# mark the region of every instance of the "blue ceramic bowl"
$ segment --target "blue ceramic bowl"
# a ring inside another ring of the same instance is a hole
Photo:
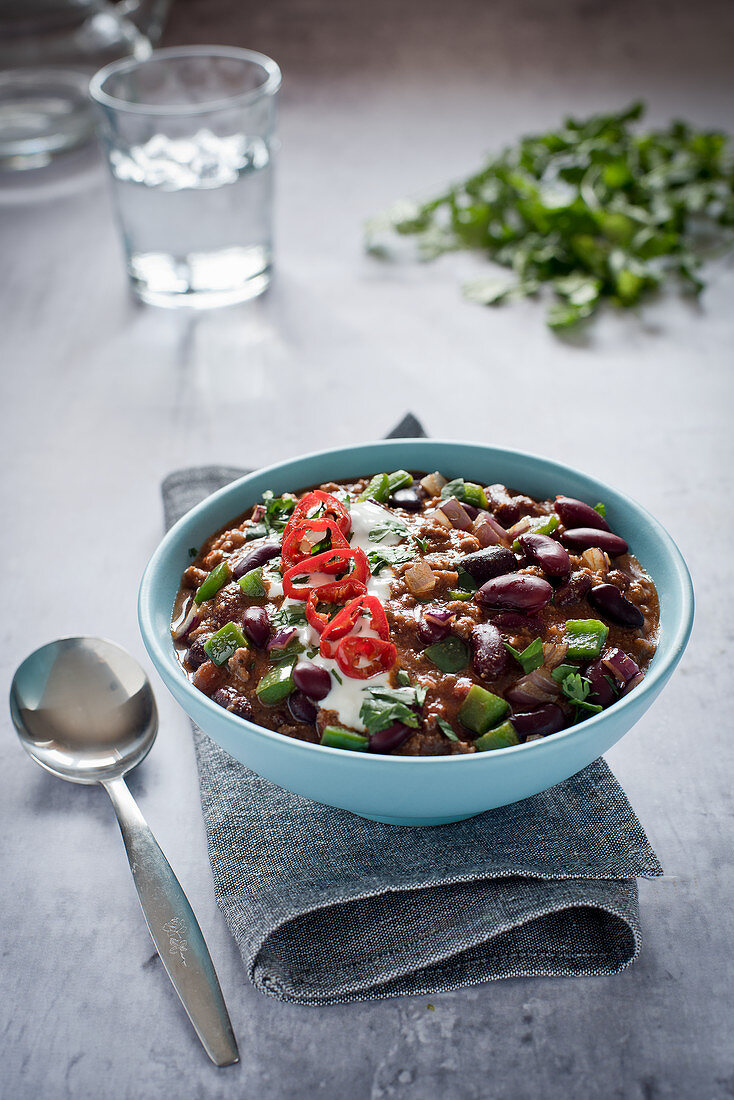
[[[222,489],[190,511],[166,535],[146,568],[139,592],[139,621],[146,648],[163,681],[190,717],[228,753],[263,777],[299,795],[379,821],[407,825],[429,825],[456,821],[535,794],[578,772],[619,740],[649,707],[673,673],[689,638],[693,616],[692,582],[680,552],[662,526],[639,505],[607,485],[570,468],[533,455],[476,444],[435,440],[392,440],[315,453],[256,472]],[[366,754],[323,747],[295,740],[237,717],[217,705],[190,684],[177,660],[170,634],[171,613],[182,572],[189,563],[188,547],[201,545],[208,536],[258,501],[268,487],[278,493],[332,480],[348,479],[396,468],[439,470],[449,478],[460,476],[486,484],[500,482],[541,499],[565,494],[591,502],[604,500],[611,527],[629,541],[632,550],[655,581],[660,599],[661,630],[659,647],[643,683],[609,709],[576,726],[529,744],[478,754],[434,757],[407,757]]]

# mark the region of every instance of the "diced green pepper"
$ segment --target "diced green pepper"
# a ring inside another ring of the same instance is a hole
[[[369,744],[369,738],[351,731],[335,726],[326,726],[323,731],[320,744],[330,747],[344,749],[350,749],[356,751],[366,751]]]
[[[262,579],[262,566],[253,569],[244,574],[239,580],[239,585],[244,594],[253,599],[259,599],[266,595],[266,591]]]
[[[442,499],[453,497],[462,502],[484,509],[488,508],[488,502],[484,489],[477,483],[465,482],[463,478],[456,478],[446,483],[441,490]]]
[[[261,702],[266,705],[274,705],[286,698],[294,689],[293,676],[294,662],[276,665],[263,675],[255,690]]]
[[[559,523],[558,515],[550,514],[532,523],[529,530],[535,533],[549,535],[558,527]]]
[[[388,475],[389,495],[398,489],[412,485],[413,480],[412,476],[408,471],[402,470],[398,470]]]
[[[224,664],[234,653],[237,648],[247,648],[248,644],[239,627],[233,622],[229,622],[207,640],[204,644],[204,649],[212,662],[219,666]]]
[[[381,503],[386,501],[390,491],[389,479],[387,473],[381,473],[372,477],[368,485],[358,497],[358,501],[365,501],[372,498]]]
[[[468,662],[468,650],[466,645],[461,639],[451,636],[426,648],[424,653],[427,658],[442,671],[449,673],[454,673],[464,668]]]
[[[231,574],[230,566],[225,559],[211,571],[199,587],[194,597],[196,603],[201,604],[202,602],[211,598],[219,591],[221,587],[229,581]]]
[[[465,482],[464,487],[464,501],[469,504],[482,509],[488,509],[488,501],[484,489],[478,484],[469,482]]]
[[[566,641],[568,645],[567,657],[573,660],[587,660],[599,658],[609,633],[609,627],[597,619],[580,619],[566,621]]]
[[[475,750],[482,752],[516,745],[520,743],[515,729],[510,720],[506,720],[505,722],[484,734],[474,741]]]
[[[523,534],[535,533],[536,534],[550,535],[558,526],[559,520],[557,516],[553,514],[534,519]],[[518,539],[515,539],[513,543],[513,550],[516,552],[521,552],[521,546]]]
[[[478,734],[484,734],[495,724],[501,720],[510,708],[508,702],[478,685],[474,684],[470,689],[459,710],[458,715],[459,721],[468,729]]]

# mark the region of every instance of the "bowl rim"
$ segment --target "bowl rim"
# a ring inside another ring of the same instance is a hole
[[[243,722],[247,731],[282,746],[286,743],[298,750],[316,752],[315,761],[325,752],[334,757],[367,758],[373,762],[390,761],[397,767],[416,766],[427,768],[440,766],[465,767],[479,759],[494,760],[541,747],[584,738],[613,714],[618,717],[631,706],[636,708],[644,697],[655,691],[679,662],[691,634],[694,612],[694,591],[689,569],[677,545],[662,524],[638,501],[605,482],[574,467],[532,452],[469,440],[458,440],[428,437],[374,440],[305,453],[251,471],[220,488],[192,507],[167,531],[149,560],[141,579],[138,595],[138,618],[143,641],[156,670],[166,683],[162,667],[174,674],[186,692],[215,717],[241,731]],[[487,752],[433,756],[400,756],[334,748],[292,738],[228,712],[195,687],[185,675],[174,654],[168,653],[153,626],[152,617],[156,578],[181,535],[206,511],[251,480],[277,474],[284,466],[312,460],[346,457],[350,452],[396,444],[412,445],[474,447],[491,453],[540,464],[552,474],[571,475],[593,482],[602,491],[625,502],[653,531],[672,566],[680,594],[679,612],[666,657],[652,664],[641,684],[632,692],[616,701],[614,706],[544,738]]]

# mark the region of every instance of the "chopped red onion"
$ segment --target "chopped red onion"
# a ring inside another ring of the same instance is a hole
[[[510,541],[507,530],[498,522],[492,514],[486,511],[480,511],[474,525],[474,531],[480,541],[484,545],[496,545],[497,542],[509,547]],[[489,538],[489,532],[493,533],[496,537],[494,540],[484,543],[482,538]],[[480,535],[479,529],[486,534]]]
[[[297,632],[297,627],[291,627],[280,631],[267,643],[267,651],[279,650],[283,650],[290,644]]]
[[[560,687],[545,668],[539,668],[518,680],[515,685],[506,692],[506,699],[514,705],[531,707],[546,703],[556,698],[560,692]]]
[[[450,497],[442,502],[439,506],[439,510],[443,512],[448,519],[453,528],[463,530],[471,530],[472,526],[472,521],[460,502],[454,497]]]
[[[252,516],[252,520],[256,523],[263,519],[266,513],[266,507],[262,504],[258,504],[253,510]]]
[[[423,613],[423,617],[428,621],[440,625],[444,625],[450,622],[454,617],[454,612],[447,608],[427,607]]]
[[[507,530],[507,537],[511,540],[517,539],[520,535],[528,531],[532,523],[532,517],[525,515]]]
[[[562,663],[566,656],[568,649],[568,644],[564,642],[545,642],[543,646],[544,665],[549,669],[553,669]]]
[[[473,532],[483,548],[499,544],[500,540],[499,536],[491,525],[483,520],[481,516],[475,521]]]
[[[201,615],[197,606],[192,599],[177,620],[172,625],[171,632],[174,640],[180,640],[186,636],[192,629],[200,623],[201,619]]]
[[[640,683],[644,680],[644,673],[638,672],[632,679],[625,684],[621,691],[622,696],[628,693]]]
[[[603,656],[602,662],[605,667],[613,676],[619,684],[626,684],[641,673],[637,664],[625,653],[621,649],[615,648]]]

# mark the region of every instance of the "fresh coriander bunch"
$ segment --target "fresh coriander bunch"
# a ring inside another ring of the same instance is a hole
[[[482,277],[464,285],[465,296],[487,306],[537,293],[547,283],[556,296],[546,318],[552,329],[565,329],[590,316],[605,298],[624,308],[635,305],[646,293],[674,278],[684,289],[697,295],[704,286],[698,274],[704,249],[731,242],[734,223],[734,165],[726,134],[699,130],[680,120],[661,130],[644,130],[634,126],[643,116],[644,104],[636,103],[617,114],[597,115],[585,120],[567,119],[558,130],[526,137],[488,161],[482,170],[427,202],[400,201],[387,214],[368,223],[365,244],[372,253],[385,255],[385,232],[416,237],[421,258],[432,259],[447,251],[476,248],[513,273],[510,278]]]

